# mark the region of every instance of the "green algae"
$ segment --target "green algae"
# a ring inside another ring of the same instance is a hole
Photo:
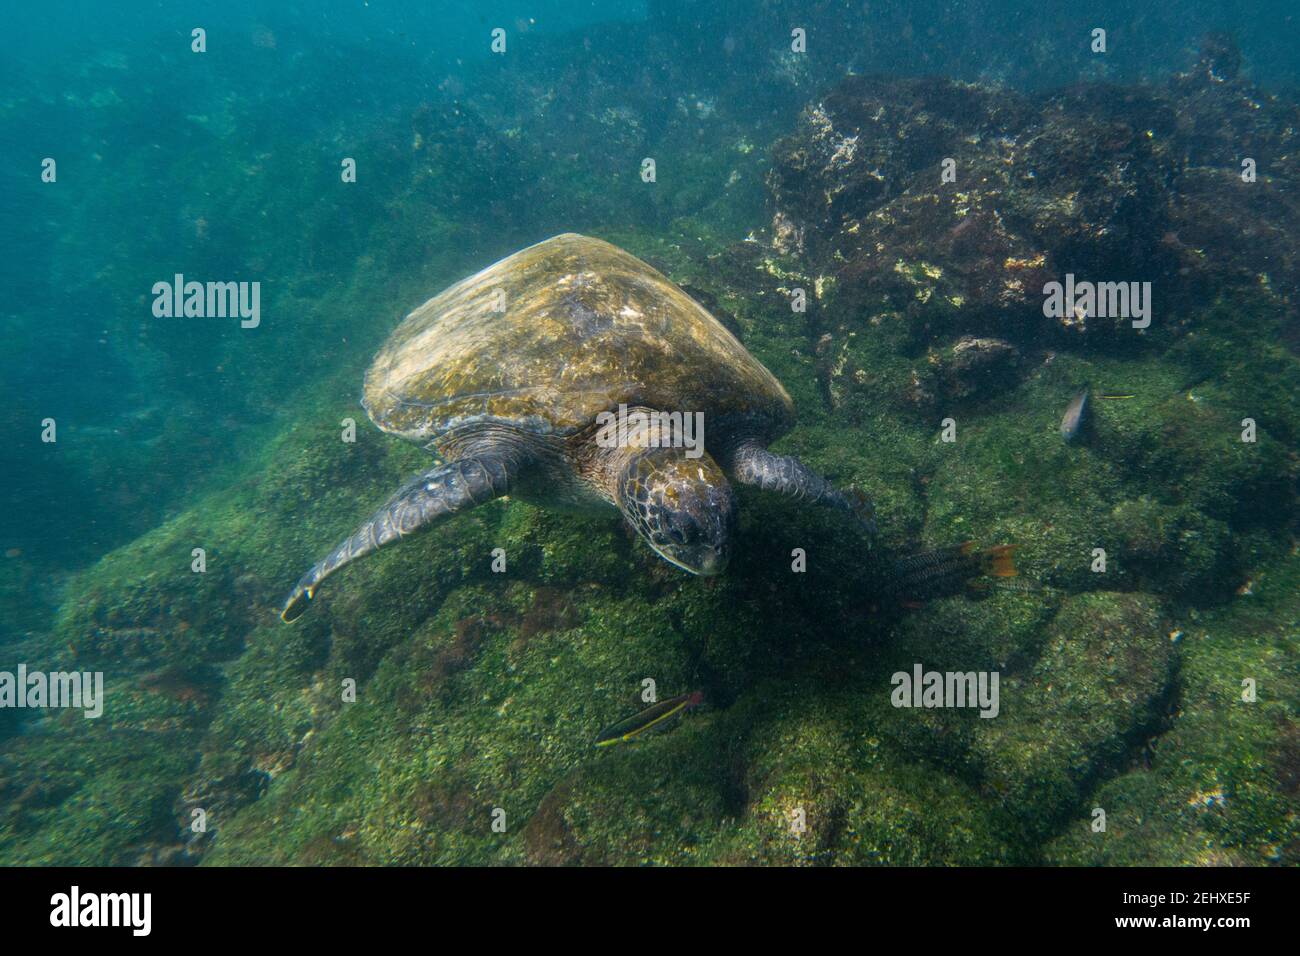
[[[1132,865],[1224,865],[1297,864],[1300,860],[1300,824],[1296,801],[1296,707],[1300,697],[1300,673],[1296,668],[1297,628],[1300,620],[1300,563],[1293,554],[1262,577],[1253,593],[1208,613],[1188,615],[1177,640],[1181,660],[1177,699],[1167,730],[1149,742],[1141,759],[1096,790],[1090,801],[1106,811],[1107,830],[1095,833],[1084,816],[1048,844],[1044,858],[1051,862]],[[1254,703],[1243,700],[1243,680],[1254,680],[1258,691]]]
[[[1279,440],[1240,448],[1230,380],[1199,404],[1174,391],[1181,372],[1152,359],[1061,357],[991,404],[956,411],[958,442],[947,444],[900,406],[856,400],[828,410],[812,358],[787,344],[799,329],[775,297],[728,296],[750,347],[782,377],[799,405],[802,424],[778,446],[875,495],[885,544],[1015,541],[1026,577],[1053,589],[938,601],[900,618],[862,602],[866,545],[833,518],[742,489],[742,553],[725,579],[683,579],[636,545],[614,520],[578,519],[508,502],[482,508],[340,574],[297,627],[279,624],[273,606],[307,561],[350,528],[424,457],[362,424],[355,446],[341,442],[338,421],[357,412],[327,389],[237,470],[243,480],[207,493],[170,521],[106,557],[71,583],[48,651],[51,661],[95,663],[111,670],[112,723],[68,722],[10,740],[2,758],[12,777],[47,781],[30,794],[0,794],[0,847],[9,862],[69,862],[75,845],[103,863],[151,859],[186,832],[193,808],[206,810],[209,832],[184,842],[204,863],[903,863],[907,864],[1295,862],[1296,567],[1277,535],[1259,535],[1249,496],[1294,474]],[[1001,669],[1003,712],[991,721],[960,710],[900,711],[888,705],[889,676],[918,662],[935,669]],[[647,677],[666,695],[702,688],[709,703],[670,731],[609,754],[590,747],[596,732],[633,706]],[[1139,397],[1101,407],[1094,441],[1078,448],[1061,444],[1054,423],[1077,381],[1119,382]],[[161,669],[201,663],[219,667],[221,678],[190,690],[184,680],[149,681]],[[904,366],[893,361],[865,388],[882,395]],[[1259,703],[1238,702],[1242,674],[1259,681]],[[1160,446],[1175,435],[1178,468],[1159,469]],[[1104,575],[1089,569],[1095,545],[1113,552]],[[811,556],[805,576],[789,571],[794,547]],[[208,571],[190,572],[191,547],[207,549]],[[1251,597],[1232,596],[1247,571],[1259,584]],[[507,574],[489,570],[494,547],[508,554]],[[1108,830],[1091,831],[1093,806],[1107,810]],[[860,349],[885,348],[859,331]]]

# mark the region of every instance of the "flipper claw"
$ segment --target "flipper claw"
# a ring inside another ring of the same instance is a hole
[[[425,528],[440,520],[507,493],[514,463],[512,458],[480,455],[437,466],[412,478],[358,529],[304,575],[286,599],[280,613],[283,622],[292,622],[305,612],[317,589],[324,580],[349,563]]]
[[[280,613],[280,619],[286,623],[293,622],[304,613],[313,597],[313,589],[297,586],[286,601]]]

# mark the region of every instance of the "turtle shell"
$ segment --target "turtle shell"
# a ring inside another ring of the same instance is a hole
[[[565,233],[522,250],[449,287],[407,316],[376,356],[365,378],[363,405],[379,428],[420,443],[434,442],[448,432],[479,423],[502,422],[546,435],[569,436],[591,425],[599,413],[637,405],[663,411],[704,412],[706,430],[747,421],[773,436],[790,428],[794,405],[783,387],[726,328],[671,281],[640,260],[606,241]]]

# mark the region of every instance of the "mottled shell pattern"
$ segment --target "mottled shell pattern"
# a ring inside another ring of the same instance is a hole
[[[704,412],[706,430],[748,422],[775,438],[793,423],[793,405],[783,386],[713,317],[671,281],[639,259],[605,241],[565,233],[522,250],[449,287],[407,316],[376,356],[366,376],[363,403],[377,427],[427,446],[448,432],[479,423],[504,422],[542,435],[569,436],[590,426],[599,413],[637,405],[663,411]]]

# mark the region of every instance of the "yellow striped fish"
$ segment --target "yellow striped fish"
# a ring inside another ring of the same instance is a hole
[[[633,716],[608,727],[600,733],[595,742],[595,746],[601,747],[630,741],[654,727],[703,702],[703,694],[698,691],[660,701]]]

